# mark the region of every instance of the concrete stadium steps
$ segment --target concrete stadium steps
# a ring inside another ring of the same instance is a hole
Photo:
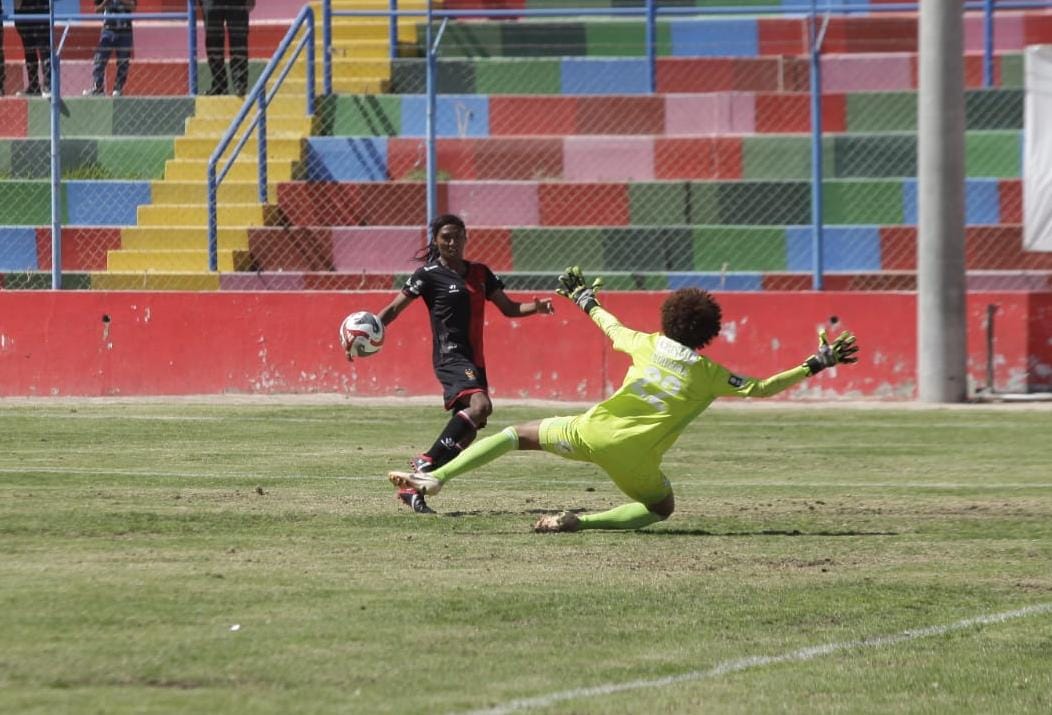
[[[208,250],[164,250],[150,249],[142,250],[122,248],[122,250],[109,252],[107,269],[111,272],[157,271],[170,272],[207,272],[209,268]],[[222,272],[250,270],[250,258],[247,251],[220,249],[218,253],[218,270]]]
[[[151,200],[154,205],[181,204],[201,204],[207,202],[207,186],[200,181],[153,181],[150,186]],[[236,204],[247,204],[259,201],[258,181],[239,181],[226,180],[219,185],[217,195],[218,202]],[[267,189],[268,203],[275,201],[277,194],[276,185],[269,185]]]
[[[183,159],[209,159],[216,147],[217,138],[197,135],[177,137],[174,143],[175,155]],[[297,160],[301,155],[302,138],[278,137],[271,136],[268,130],[266,146],[268,159],[279,160]],[[241,150],[251,156],[257,156],[259,149],[258,139],[254,134],[246,140]],[[229,149],[223,157],[229,156]]]
[[[642,55],[645,41],[645,17],[638,15],[632,18],[593,17],[523,21],[516,17],[450,24],[443,40],[444,56],[516,56],[524,53],[597,57]],[[711,17],[658,16],[656,46],[660,55],[681,56],[716,56],[799,55],[807,53],[808,30],[806,18],[798,16]],[[916,13],[861,13],[829,17],[823,46],[826,53],[864,53],[913,52],[917,51],[918,26]],[[1027,45],[1052,40],[1052,16],[1038,9],[1034,11],[998,11],[995,26],[995,47],[1018,50]],[[983,38],[983,13],[975,12],[965,14],[965,48],[971,51],[981,50]],[[759,0],[755,3],[733,2],[725,4],[742,6],[744,14],[757,5],[772,5]],[[712,6],[711,0],[676,2],[674,6]],[[525,7],[567,7],[564,3],[527,2]],[[622,2],[589,3],[589,7],[625,7]]]
[[[136,181],[66,180],[62,186],[63,191],[60,203],[61,217],[65,225],[89,226],[102,225],[117,225],[134,221],[135,208],[139,205],[149,201],[150,191],[148,182]],[[0,207],[4,207],[0,219],[0,225],[15,226],[34,226],[51,225],[51,189],[49,180],[37,179],[33,180],[10,180],[0,181]]]
[[[334,75],[332,81],[333,92],[348,94],[371,94],[385,92],[390,86],[390,81],[382,77],[358,77]],[[307,84],[305,79],[289,78],[282,85],[301,93],[305,93]],[[316,77],[316,90],[319,96],[322,88],[322,79],[320,72]]]
[[[195,181],[206,182],[208,159],[173,159],[166,162],[164,176],[165,180],[184,181]],[[227,174],[226,179],[240,182],[252,180],[258,176],[258,162],[254,159],[250,160],[239,157],[235,164]],[[273,159],[268,161],[268,176],[271,181],[285,181],[291,179],[293,175],[293,166],[296,162],[292,160]]]
[[[140,206],[138,210],[138,226],[170,226],[174,225],[191,226],[208,226],[208,211],[207,204],[150,204]],[[258,226],[265,225],[268,214],[268,207],[256,203],[234,204],[223,202],[217,206],[217,217],[220,224],[226,226]]]
[[[194,227],[141,227],[124,227],[120,231],[121,246],[131,249],[142,250],[156,249],[163,250],[207,250],[208,242],[207,228]],[[243,226],[237,228],[220,228],[217,232],[218,249],[223,250],[249,250],[249,228]]]
[[[334,14],[331,28],[333,69],[332,82],[334,91],[357,94],[389,91],[391,76],[389,22],[387,18],[366,16],[343,16]],[[387,10],[391,5],[383,0],[332,0],[333,13],[354,10]],[[418,41],[417,20],[402,17],[396,20],[397,43],[412,46]],[[302,62],[297,64],[287,82],[297,88],[305,86],[306,66]],[[322,3],[315,0],[310,4],[316,14],[315,30],[320,42],[323,29]],[[424,10],[427,6],[427,0],[399,0],[398,10]],[[319,63],[316,75],[320,86],[322,69]]]
[[[448,59],[439,61],[438,88],[444,94],[578,94],[648,93],[644,59],[544,58],[508,58]],[[808,68],[806,57],[764,57],[738,58],[658,58],[655,81],[659,92],[784,91],[807,92]],[[825,92],[909,90],[917,87],[917,55],[900,53],[885,55],[827,55],[822,58]],[[135,59],[123,100],[139,98],[185,98],[189,84],[186,61],[176,56],[160,59]],[[334,69],[334,86],[342,91],[365,92],[391,91],[400,94],[423,93],[425,85],[423,60],[403,58],[382,74],[364,79]],[[31,106],[41,107],[38,121],[47,121],[46,101],[15,97],[23,82],[19,68],[10,67],[6,79],[7,96],[0,100],[0,133],[7,124],[24,125]],[[81,92],[91,86],[91,60],[64,62],[64,101],[100,102],[106,97],[80,97]],[[994,86],[1022,87],[1022,55],[1002,52],[995,57]],[[982,55],[973,53],[965,57],[967,87],[982,87]],[[334,46],[334,61],[364,59],[353,42],[345,47]],[[212,83],[206,63],[198,63],[198,91],[206,95]],[[250,84],[256,81],[266,62],[252,59],[249,65]],[[303,85],[303,71],[297,63],[293,79]],[[369,52],[386,52],[386,38],[382,47],[370,47]],[[112,87],[113,77],[108,75],[106,87]],[[321,65],[317,65],[317,78],[321,82]]]
[[[121,229],[114,226],[82,227],[64,226],[62,230],[61,263],[64,272],[74,272],[106,270],[106,251],[121,247]],[[9,251],[10,246],[18,244],[11,242],[10,229],[0,227],[0,243],[5,247],[0,253],[0,270],[22,269],[28,271],[50,271],[52,267],[52,244],[50,227],[38,227],[29,229],[35,242],[35,254],[21,251],[32,251],[32,245],[27,243],[17,251]],[[22,265],[14,265],[13,258],[21,259]]]
[[[61,117],[61,126],[64,138],[130,137],[168,139],[182,132],[185,121],[195,113],[195,99],[190,97],[125,97],[120,98],[102,97],[70,97],[63,100],[64,108]],[[31,138],[50,139],[50,104],[42,99],[31,99],[8,96],[0,99],[0,138]]]
[[[535,182],[461,181],[441,182],[438,187],[438,210],[461,214],[470,225],[553,226],[766,225],[802,225],[811,223],[811,186],[808,180],[591,182]],[[278,203],[285,219],[293,226],[408,226],[425,224],[425,185],[421,182],[294,182],[283,182],[278,188]],[[886,179],[837,179],[824,181],[823,219],[826,224],[892,225],[917,223],[917,179],[890,178]],[[966,222],[973,225],[1022,222],[1021,182],[1017,179],[969,179],[966,183]]]
[[[208,158],[243,103],[237,97],[197,97],[195,120],[186,121],[188,134],[174,139],[174,158],[166,162],[164,179],[150,185],[152,203],[137,206],[134,228],[123,229],[127,239],[119,249],[107,251],[107,270],[119,273],[135,272],[188,274],[208,270],[207,234],[208,216],[206,179]],[[258,193],[258,139],[251,135],[219,188],[217,220],[219,228],[219,271],[242,271],[251,269],[250,255],[247,249],[247,229],[278,220],[279,209],[268,203],[260,203]],[[286,95],[276,97],[267,115],[287,131],[267,142],[269,182],[287,181],[293,174],[294,166],[300,162],[304,137],[311,127],[311,119],[305,116],[304,98]],[[276,190],[268,185],[268,200],[276,197]],[[296,137],[290,130],[298,127],[304,134]]]
[[[123,99],[139,97],[156,97],[160,98],[186,96],[189,92],[189,77],[187,60],[176,55],[170,58],[133,61],[125,87]],[[386,36],[382,42],[373,41],[370,45],[349,44],[344,54],[334,57],[333,75],[335,84],[342,79],[356,79],[362,87],[386,86],[391,74]],[[93,86],[93,61],[87,59],[63,61],[63,96],[65,101],[76,100],[100,102],[109,99],[108,95],[96,97],[82,97],[82,93]],[[212,86],[210,72],[204,60],[197,63],[198,93],[206,96]],[[253,86],[266,66],[266,61],[257,59],[249,61],[249,87]],[[298,60],[290,71],[289,76],[303,86],[306,73],[306,60]],[[16,91],[21,88],[20,69],[8,72],[15,78],[4,82],[11,85],[7,93],[13,98]],[[109,91],[114,87],[115,64],[108,64],[105,85]],[[320,83],[321,63],[315,65]],[[22,101],[31,101],[26,98],[16,98]]]
[[[649,90],[647,60],[634,58],[524,57],[523,58],[440,59],[437,80],[439,91],[444,94],[647,94]],[[655,69],[656,91],[666,93],[735,91],[808,91],[809,69],[807,56],[783,56],[731,57],[658,57]],[[866,91],[899,91],[917,88],[917,53],[889,53],[885,54],[822,55],[823,89],[827,92]],[[403,58],[395,61],[391,91],[400,94],[424,92],[424,61]],[[1022,86],[1022,55],[1011,53],[995,57],[994,86]],[[983,55],[974,53],[965,56],[965,79],[967,87],[982,88]]]
[[[505,228],[484,226],[470,228],[471,250],[507,278],[520,274],[557,274],[569,264],[580,263],[605,273],[646,274],[686,273],[726,274],[809,273],[813,265],[811,226],[742,226],[580,227],[570,226]],[[414,227],[315,227],[284,228],[268,227],[249,229],[248,239],[253,269],[264,272],[331,272],[335,273],[409,275],[418,265],[410,259],[423,244],[422,230]],[[912,226],[826,226],[825,266],[827,271],[876,273],[883,271],[916,272],[916,228]],[[1021,225],[970,226],[966,230],[966,262],[968,270],[1052,271],[1052,254],[1023,251]]]
[[[64,139],[61,145],[60,155],[61,169],[64,176],[72,178],[122,179],[148,179],[162,176],[165,162],[173,156],[173,143],[170,137],[103,137],[88,139]],[[0,174],[15,179],[43,179],[51,176],[51,140],[35,139],[0,139]]]
[[[205,270],[193,269],[183,272],[172,269],[163,270],[111,271],[90,274],[89,279],[91,289],[109,291],[129,290],[148,291],[216,291],[220,289],[220,273],[210,273]]]
[[[557,137],[490,137],[437,140],[437,171],[442,178],[453,181],[489,180],[498,181],[642,181],[688,179],[809,179],[812,173],[811,138],[801,135],[694,136],[594,135]],[[312,137],[306,142],[303,179],[318,181],[351,181],[420,180],[425,166],[426,148],[424,139],[393,137]],[[912,177],[917,175],[917,141],[915,133],[827,134],[823,141],[824,176],[829,179],[846,178]],[[1003,131],[969,131],[966,135],[966,170],[968,177],[1013,177],[1022,174],[1022,131]]]
[[[787,91],[721,92],[658,93],[646,96],[619,94],[598,95],[451,95],[438,97],[436,135],[457,138],[509,136],[640,135],[689,136],[710,135],[811,133],[810,98],[806,92]],[[423,95],[335,95],[318,101],[316,134],[336,136],[396,136],[423,137],[426,133],[426,101]],[[822,95],[823,130],[829,132],[916,131],[917,92],[908,90],[891,92],[833,92]],[[1021,129],[1023,125],[1023,90],[1000,88],[966,91],[966,127],[971,130]]]
[[[312,117],[302,114],[298,116],[283,115],[271,117],[268,111],[267,124],[268,137],[283,138],[307,136],[311,134],[313,121]],[[183,131],[178,133],[193,136],[222,137],[230,126],[230,120],[225,118],[192,116],[186,119]],[[255,130],[247,126],[243,126],[235,133],[234,137],[242,137],[246,132]]]

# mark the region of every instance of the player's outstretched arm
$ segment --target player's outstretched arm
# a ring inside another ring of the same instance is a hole
[[[600,306],[596,293],[603,284],[603,278],[596,277],[591,286],[587,286],[582,272],[579,266],[568,267],[559,278],[559,286],[555,292],[572,301],[588,314],[595,308]]]
[[[554,308],[550,298],[535,298],[531,301],[522,303],[511,300],[502,289],[497,289],[488,297],[506,317],[524,317],[537,314],[546,315],[554,313]]]
[[[721,381],[717,394],[745,397],[771,397],[795,385],[829,367],[841,364],[851,364],[857,362],[858,346],[854,335],[849,332],[842,333],[830,343],[824,329],[819,334],[819,347],[815,354],[807,358],[801,365],[761,380],[730,375],[725,386]]]

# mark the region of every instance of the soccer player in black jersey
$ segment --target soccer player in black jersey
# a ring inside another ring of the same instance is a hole
[[[518,317],[553,313],[551,299],[541,298],[523,303],[513,301],[505,294],[503,282],[484,264],[465,260],[464,255],[467,233],[464,222],[457,215],[443,214],[433,219],[430,225],[430,241],[417,257],[423,264],[409,278],[399,294],[377,314],[386,327],[416,298],[422,297],[429,312],[433,339],[433,368],[443,388],[445,409],[455,412],[434,443],[427,451],[410,461],[414,471],[426,472],[450,461],[471,443],[492,412],[492,404],[489,396],[483,345],[484,308],[486,300],[492,301],[505,317]],[[426,503],[423,495],[412,489],[399,490],[399,499],[417,513],[433,513]]]

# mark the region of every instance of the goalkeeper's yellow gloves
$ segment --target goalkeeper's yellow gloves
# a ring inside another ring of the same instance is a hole
[[[579,266],[568,267],[559,278],[560,287],[555,292],[573,301],[588,314],[594,308],[600,305],[596,293],[603,284],[603,280],[600,276],[595,279],[590,287],[586,286],[585,279]]]
[[[858,347],[855,336],[848,330],[838,335],[830,344],[826,331],[822,328],[819,332],[819,344],[816,353],[805,361],[804,365],[809,369],[810,375],[814,375],[828,367],[832,367],[839,364],[851,364],[857,362]]]

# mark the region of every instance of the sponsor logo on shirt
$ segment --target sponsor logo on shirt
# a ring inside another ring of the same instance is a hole
[[[459,288],[457,284],[450,284],[449,287],[449,293],[457,293],[459,292]]]
[[[739,388],[744,384],[745,380],[744,378],[733,374],[729,376],[728,382],[732,387]]]

